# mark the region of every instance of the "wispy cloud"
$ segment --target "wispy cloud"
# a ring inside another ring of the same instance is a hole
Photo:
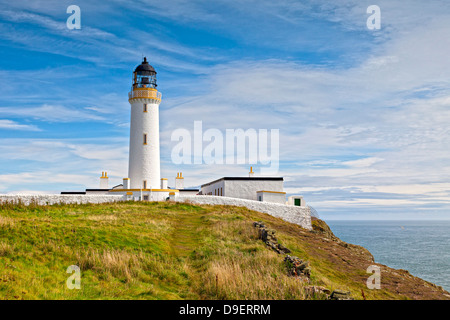
[[[105,118],[95,113],[81,110],[73,109],[58,105],[50,105],[44,104],[44,105],[37,107],[20,108],[16,107],[4,107],[0,108],[0,115],[9,116],[13,116],[17,117],[26,118],[38,119],[42,121],[53,122],[55,121],[60,122],[89,121],[100,121],[105,119]]]
[[[40,131],[42,130],[37,127],[38,126],[25,124],[20,124],[14,121],[5,119],[0,119],[0,129],[13,130],[35,131]]]

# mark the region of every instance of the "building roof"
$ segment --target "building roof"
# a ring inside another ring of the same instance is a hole
[[[249,181],[247,180],[260,181],[283,181],[283,177],[225,177],[218,179],[208,183],[201,185],[201,187],[204,187],[213,184],[222,180],[231,180],[235,181],[242,180]]]
[[[80,191],[63,191],[62,190],[61,195],[71,195],[69,194],[77,195],[77,194],[79,195],[84,194],[82,195],[86,194],[86,192]]]

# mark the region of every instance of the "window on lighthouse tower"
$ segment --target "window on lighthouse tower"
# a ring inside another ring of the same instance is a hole
[[[148,111],[147,106],[147,104],[144,104],[143,107],[143,112],[147,112]]]
[[[147,134],[144,134],[143,137],[143,144],[146,145],[147,143]]]

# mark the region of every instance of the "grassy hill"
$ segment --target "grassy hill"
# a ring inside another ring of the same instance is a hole
[[[243,208],[224,206],[204,206],[164,202],[126,202],[113,204],[61,205],[46,206],[11,204],[0,204],[0,299],[324,299],[323,295],[310,293],[304,288],[314,285],[351,292],[354,299],[382,299],[449,299],[450,295],[439,287],[412,276],[406,271],[382,267],[381,290],[370,290],[366,288],[367,266],[374,264],[372,255],[364,248],[342,242],[334,236],[322,220],[313,220],[314,230],[308,231],[298,226],[270,216]],[[258,230],[252,225],[254,221],[262,221],[275,232],[279,242],[291,250],[292,254],[310,262],[311,270],[310,284],[288,275],[283,254],[277,254],[258,238]],[[81,290],[69,290],[66,285],[69,275],[66,271],[71,264],[81,267]]]

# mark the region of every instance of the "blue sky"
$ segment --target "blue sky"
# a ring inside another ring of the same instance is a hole
[[[288,194],[300,194],[326,219],[450,219],[450,63],[448,58],[450,50],[450,4],[445,1],[375,1],[348,0],[336,1],[194,1],[70,1],[2,1],[0,8],[0,193],[35,192],[55,192],[97,187],[102,170],[108,172],[111,185],[119,184],[127,174],[130,108],[127,99],[133,69],[145,55],[158,72],[158,89],[164,94],[161,106],[161,139],[162,175],[172,183],[177,171],[183,171],[187,186],[196,186],[222,176],[247,175],[249,165],[173,165],[169,154],[176,143],[170,140],[171,133],[178,128],[193,130],[194,121],[201,120],[204,128],[280,129],[280,175],[285,177],[285,188]],[[66,8],[73,3],[81,7],[81,30],[68,30]],[[366,8],[374,3],[381,8],[381,30],[368,30]]]

